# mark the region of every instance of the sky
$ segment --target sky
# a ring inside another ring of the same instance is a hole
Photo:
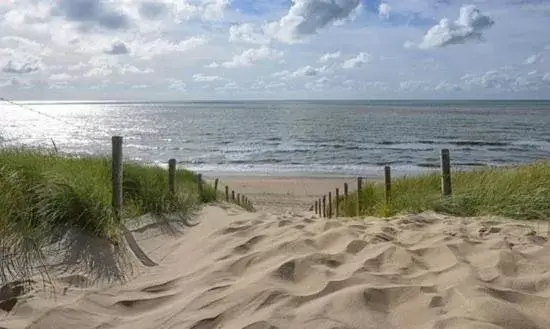
[[[149,100],[248,99],[550,99],[550,0],[364,0],[0,0],[0,97],[19,100]]]

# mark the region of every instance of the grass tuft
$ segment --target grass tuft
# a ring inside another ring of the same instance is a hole
[[[119,242],[123,233],[121,229],[120,220],[116,218],[111,205],[111,159],[94,157],[84,158],[64,157],[35,150],[13,149],[0,149],[0,282],[9,276],[26,277],[29,271],[29,265],[38,262],[44,258],[41,252],[42,248],[50,243],[69,229],[77,229],[91,236],[103,238],[115,243]],[[177,212],[184,215],[200,204],[212,201],[217,197],[211,186],[204,184],[202,196],[198,195],[197,174],[184,170],[177,170],[176,175],[176,192],[173,196],[168,190],[168,172],[161,168],[128,163],[124,167],[124,179],[123,183],[124,203],[123,219],[127,220],[149,213],[157,214]]]
[[[441,178],[437,173],[396,179],[392,183],[391,202],[386,205],[384,185],[379,183],[367,183],[361,193],[361,198],[363,207],[361,215],[388,217],[405,213],[418,213],[431,210],[452,215],[468,217],[491,215],[501,216],[514,219],[531,220],[546,220],[550,218],[550,162],[545,162],[511,168],[493,168],[470,171],[453,172],[452,176],[453,196],[448,198],[441,197]],[[346,216],[356,216],[357,198],[352,193],[347,204],[342,203],[340,211]]]

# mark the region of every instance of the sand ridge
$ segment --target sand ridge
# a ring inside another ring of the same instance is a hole
[[[66,290],[54,299],[44,296],[39,285],[19,298],[9,313],[0,310],[0,328],[184,328],[203,329],[226,328],[266,329],[285,328],[434,328],[541,329],[550,328],[550,248],[546,235],[526,223],[489,219],[469,219],[449,217],[433,213],[403,216],[389,220],[374,219],[354,220],[347,219],[329,220],[321,219],[309,212],[289,212],[278,214],[266,212],[248,213],[234,207],[208,206],[197,217],[200,224],[179,234],[168,235],[151,226],[131,231],[142,248],[159,266],[140,268],[139,274],[125,284],[102,287],[81,287],[58,281]]]

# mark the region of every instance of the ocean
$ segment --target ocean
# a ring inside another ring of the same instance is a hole
[[[125,159],[164,166],[170,158],[175,158],[181,166],[210,175],[355,176],[379,176],[383,171],[383,165],[390,164],[395,175],[416,174],[439,167],[439,153],[442,148],[450,149],[452,166],[467,169],[485,166],[497,166],[527,163],[550,158],[550,101],[220,101],[208,102],[18,102],[21,106],[0,102],[0,146],[16,146],[41,147],[53,148],[52,138],[60,152],[101,155],[110,155],[110,139],[112,135],[123,135]]]

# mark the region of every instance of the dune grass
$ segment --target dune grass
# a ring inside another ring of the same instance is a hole
[[[405,177],[392,180],[391,204],[386,204],[383,184],[377,183],[368,183],[361,192],[362,208],[362,215],[386,217],[404,213],[418,213],[430,210],[453,215],[467,217],[492,215],[525,220],[550,220],[550,162],[544,162],[510,168],[490,168],[471,171],[458,171],[452,173],[453,196],[445,198],[441,196],[441,182],[440,175],[436,173],[413,177]],[[357,202],[356,194],[351,194],[347,204],[341,204],[340,212],[346,216],[354,216],[356,212]]]
[[[178,170],[176,174],[176,192],[173,196],[168,190],[168,172],[161,168],[128,163],[124,165],[123,191],[124,195],[124,209],[122,219],[116,217],[111,206],[111,161],[106,158],[80,158],[64,157],[38,151],[6,149],[0,149],[0,268],[7,271],[28,270],[28,264],[41,257],[39,250],[44,246],[52,242],[53,238],[70,228],[77,228],[92,236],[104,238],[114,243],[118,242],[122,235],[120,221],[128,220],[147,213],[159,214],[176,212],[186,214],[202,203],[213,201],[217,195],[210,185],[203,185],[203,193],[199,197],[196,174],[185,170]]]

